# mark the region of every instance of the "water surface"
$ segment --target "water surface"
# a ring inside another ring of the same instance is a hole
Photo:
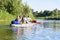
[[[29,30],[25,28],[23,31],[21,29],[21,34],[17,36],[15,37],[17,37],[16,40],[60,40],[60,21],[56,20],[48,20],[50,21],[46,20],[36,20],[43,23],[41,24],[37,24],[35,25]]]

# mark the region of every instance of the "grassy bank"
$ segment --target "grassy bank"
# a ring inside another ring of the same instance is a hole
[[[8,26],[9,28],[10,21],[0,21],[0,40],[14,40],[13,37],[13,33],[11,29],[7,29]],[[6,28],[6,29],[5,30],[5,28]]]
[[[8,25],[9,24],[11,20],[15,19],[15,16],[10,14],[7,12],[2,10],[0,13],[0,25]]]
[[[4,28],[9,26],[6,25],[9,25],[11,20],[15,19],[15,16],[12,15],[7,13],[8,12],[2,11],[4,12],[0,12],[0,40],[13,40],[13,33],[11,29],[4,29]]]
[[[15,18],[15,16],[10,14],[9,13],[5,11],[1,11],[0,14],[0,20],[11,20]]]

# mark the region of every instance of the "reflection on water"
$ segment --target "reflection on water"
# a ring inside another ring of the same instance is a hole
[[[59,30],[60,28],[60,24],[59,26],[60,22],[60,21],[56,20],[58,21],[54,20],[53,21],[51,20],[43,22],[43,27],[48,28],[52,28],[56,30]]]
[[[20,28],[19,31],[19,35],[14,34],[16,35],[16,39],[14,40],[60,40],[60,21],[56,20],[58,21],[54,20],[48,20],[50,21],[44,20],[38,20],[38,21],[43,23],[41,24],[37,24],[32,27],[24,28]]]

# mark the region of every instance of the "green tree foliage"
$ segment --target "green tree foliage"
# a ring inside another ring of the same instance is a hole
[[[32,10],[34,16],[36,17],[38,15],[38,11],[35,11],[35,12]]]
[[[37,16],[35,17],[40,17],[38,16],[42,17],[43,15],[42,16],[43,12],[41,11],[35,15]]]
[[[30,13],[30,9],[27,5],[23,5],[23,10],[22,14],[26,14]]]
[[[32,15],[31,8],[27,5],[22,4],[22,0],[0,0],[0,9],[3,10],[4,10],[10,14],[15,15],[20,15],[24,14],[29,15],[31,13]]]
[[[43,12],[43,16],[50,16],[51,15],[50,11],[46,10]]]

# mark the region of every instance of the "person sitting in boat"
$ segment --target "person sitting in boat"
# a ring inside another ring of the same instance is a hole
[[[32,19],[28,16],[27,19],[27,23],[31,23]]]
[[[23,15],[21,21],[23,22],[21,23],[26,23],[27,21],[27,19],[25,15]]]
[[[20,19],[19,15],[16,19],[11,22],[11,24],[20,24]]]

